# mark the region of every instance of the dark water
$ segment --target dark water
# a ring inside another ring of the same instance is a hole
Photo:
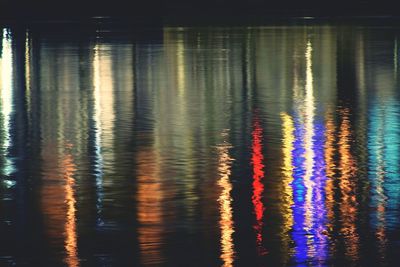
[[[309,25],[305,26],[234,27],[218,28],[162,28],[132,32],[120,31],[85,31],[81,34],[68,30],[47,31],[7,28],[1,29],[0,60],[0,266],[364,266],[397,266],[400,248],[400,27],[385,27]]]

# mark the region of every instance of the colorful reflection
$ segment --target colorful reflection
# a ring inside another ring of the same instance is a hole
[[[263,220],[265,208],[262,201],[264,190],[264,186],[263,182],[264,176],[264,166],[263,162],[264,158],[262,151],[262,137],[263,131],[260,124],[259,120],[256,116],[253,123],[252,142],[252,155],[253,177],[253,190],[252,201],[256,218],[256,223],[255,221],[254,227],[256,234],[256,240],[257,250],[259,255],[263,255],[267,253],[267,252],[263,245],[263,239],[262,235],[263,225]]]
[[[356,196],[356,185],[355,181],[357,169],[356,162],[351,152],[352,133],[351,130],[349,116],[349,111],[347,108],[340,110],[341,119],[341,123],[339,127],[339,133],[338,150],[340,159],[339,160],[339,168],[340,172],[339,187],[342,195],[339,206],[342,226],[340,231],[344,238],[345,244],[345,253],[348,258],[354,262],[358,260],[359,244],[359,237],[356,225],[357,215],[358,214],[357,207],[358,206]]]
[[[219,159],[219,163],[218,170],[220,178],[219,177],[218,184],[222,190],[218,200],[220,204],[220,221],[219,221],[221,233],[221,258],[225,267],[233,266],[234,258],[235,254],[233,238],[234,228],[234,224],[232,210],[232,199],[231,197],[232,185],[230,181],[231,170],[231,166],[233,159],[229,154],[229,150],[232,146],[226,141],[222,142],[224,143],[217,147],[218,151]],[[222,135],[227,138],[228,132],[226,132]]]
[[[0,147],[4,162],[2,168],[1,173],[6,177],[10,176],[14,171],[14,164],[12,160],[9,155],[9,151],[12,145],[11,132],[11,116],[14,111],[12,102],[13,98],[13,56],[12,47],[11,32],[7,29],[3,29],[2,48],[0,63],[1,68],[0,79],[1,92],[0,93],[0,108],[1,114],[0,119],[2,128],[1,139]]]
[[[318,263],[324,262],[328,256],[328,239],[326,235],[327,214],[325,205],[326,199],[326,171],[324,146],[325,138],[325,128],[323,123],[316,119],[315,111],[312,64],[312,46],[310,40],[307,44],[305,53],[306,65],[306,80],[304,97],[297,98],[297,112],[294,120],[288,115],[284,114],[282,118],[284,122],[284,148],[288,147],[292,150],[289,157],[289,151],[284,152],[284,177],[288,177],[287,166],[291,161],[293,166],[291,170],[293,177],[291,183],[293,199],[292,211],[293,217],[292,236],[294,243],[294,261],[301,266],[306,265],[310,261]],[[299,88],[297,88],[294,93],[299,96]],[[292,144],[287,145],[288,141]]]

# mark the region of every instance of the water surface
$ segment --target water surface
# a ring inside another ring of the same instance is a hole
[[[168,27],[138,31],[94,30],[81,34],[61,28],[51,31],[39,29],[1,28],[0,35],[0,266],[359,266],[395,266],[400,248],[400,60],[399,56],[400,32],[398,27],[311,24],[252,27]]]

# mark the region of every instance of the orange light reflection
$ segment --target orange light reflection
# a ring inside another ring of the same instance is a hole
[[[232,236],[234,232],[234,224],[232,212],[232,200],[230,194],[232,190],[232,185],[229,179],[231,172],[231,164],[233,160],[229,154],[229,150],[231,147],[228,142],[224,142],[222,145],[218,146],[219,162],[218,170],[220,177],[218,184],[222,189],[221,194],[219,198],[220,208],[220,216],[221,242],[221,252],[222,252],[220,257],[223,261],[225,267],[233,266],[235,250],[234,249],[233,237]]]
[[[340,159],[339,168],[341,171],[341,176],[339,181],[339,185],[342,195],[340,206],[342,225],[340,231],[344,237],[346,246],[345,254],[353,261],[358,261],[359,237],[356,226],[357,212],[357,203],[354,178],[357,170],[356,163],[350,149],[351,139],[352,141],[349,117],[349,109],[344,109],[340,112],[342,119],[339,131],[339,143],[338,141]]]
[[[162,226],[163,218],[163,210],[162,205],[163,201],[163,197],[158,167],[157,157],[153,150],[141,150],[138,155],[138,184],[137,199],[138,201],[137,216],[139,224],[138,235],[139,243],[141,254],[141,261],[143,265],[160,265],[162,258],[161,249],[160,247],[162,243],[162,234],[164,230]]]
[[[62,162],[63,171],[63,175],[66,182],[65,189],[66,196],[65,196],[67,207],[67,218],[65,226],[66,239],[65,242],[65,249],[67,253],[66,261],[69,267],[75,267],[79,266],[79,262],[77,252],[77,245],[76,222],[76,209],[75,205],[76,203],[74,185],[75,187],[75,181],[73,177],[76,170],[74,162],[71,154],[66,154]]]
[[[328,223],[328,230],[333,230],[334,208],[334,178],[336,170],[336,167],[334,159],[335,149],[334,145],[335,141],[335,126],[332,115],[327,115],[326,123],[325,142],[325,156],[324,154],[326,165],[326,174],[327,178],[326,183],[326,204]]]

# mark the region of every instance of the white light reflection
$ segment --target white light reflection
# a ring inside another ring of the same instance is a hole
[[[94,49],[93,71],[94,99],[95,146],[95,164],[97,201],[96,205],[98,217],[97,220],[97,224],[101,226],[103,224],[102,215],[104,192],[104,165],[106,155],[112,154],[112,149],[107,149],[108,140],[107,136],[112,137],[114,116],[113,95],[113,83],[111,73],[111,59],[109,55],[101,55],[102,46],[96,45]],[[110,153],[105,153],[106,149]]]
[[[12,144],[10,129],[11,114],[13,113],[13,106],[12,102],[13,94],[13,85],[12,74],[13,70],[12,59],[13,58],[12,51],[12,47],[11,34],[8,29],[3,29],[2,49],[1,60],[1,107],[0,105],[2,121],[4,132],[3,141],[1,146],[2,152],[5,158],[5,162],[2,170],[2,174],[6,177],[10,175],[14,172],[14,165],[12,160],[9,156],[9,150]]]
[[[312,218],[314,209],[312,203],[312,197],[313,193],[314,183],[312,179],[314,172],[314,156],[315,158],[313,141],[314,137],[314,100],[313,89],[312,56],[312,46],[310,41],[308,41],[305,55],[306,59],[306,74],[305,97],[304,103],[305,113],[305,124],[304,147],[305,167],[304,184],[306,189],[305,204],[305,224],[307,231],[311,231],[313,225]],[[308,242],[310,246],[309,254],[313,255],[315,253],[313,243],[311,236],[308,236]]]

